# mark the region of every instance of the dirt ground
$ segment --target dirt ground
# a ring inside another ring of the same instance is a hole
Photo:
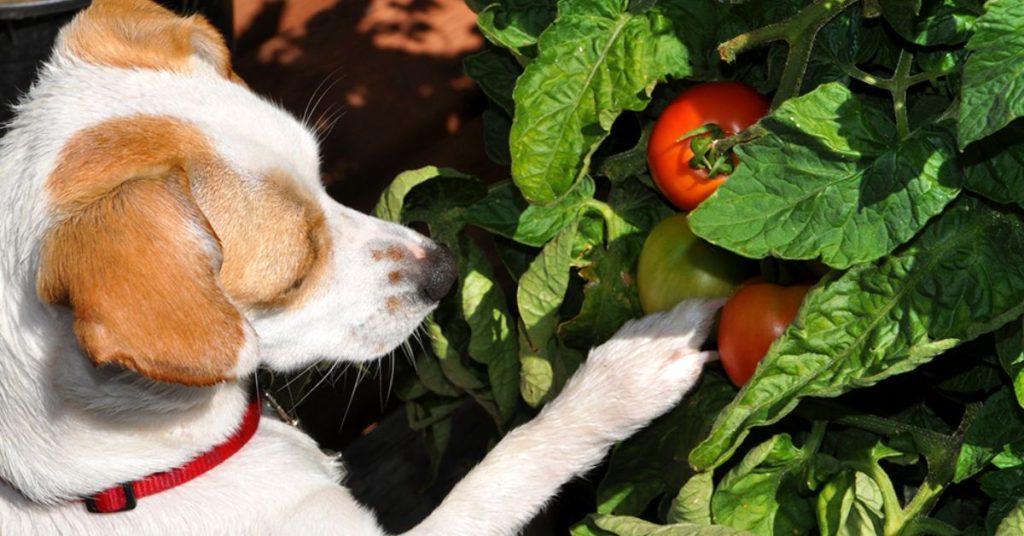
[[[461,58],[483,46],[483,39],[475,29],[475,16],[461,0],[235,0],[235,68],[255,90],[279,102],[295,114],[309,118],[321,133],[324,180],[337,200],[364,211],[372,207],[384,186],[399,172],[428,164],[446,165],[490,177],[500,176],[501,171],[490,164],[483,152],[480,117],[485,101],[462,71]]]

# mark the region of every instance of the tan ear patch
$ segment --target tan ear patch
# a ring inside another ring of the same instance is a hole
[[[230,55],[222,37],[204,18],[198,16],[180,17],[164,7],[147,0],[94,0],[91,6],[78,15],[63,32],[63,46],[74,55],[89,63],[110,67],[186,71],[191,57],[195,56],[212,65],[229,80],[236,78],[230,67]]]
[[[152,177],[137,177],[117,187],[114,191],[58,224],[44,241],[37,291],[45,303],[70,305],[75,315],[74,330],[83,349],[96,365],[117,363],[157,380],[204,386],[234,378],[240,354],[248,350],[246,321],[221,290],[216,282],[217,245],[210,229],[192,201],[183,172],[179,170]]]
[[[253,184],[243,185],[241,177],[224,169],[213,169],[197,174],[201,176],[217,176],[218,180],[201,180],[195,187],[195,196],[222,241],[224,262],[219,277],[225,289],[238,303],[257,308],[285,307],[298,305],[316,286],[316,281],[326,270],[330,254],[330,242],[322,210],[309,196],[294,187],[294,180],[283,172],[274,172]]]
[[[96,364],[118,363],[160,380],[204,385],[230,377],[252,336],[243,316],[235,307],[261,308],[294,306],[311,294],[330,259],[329,235],[319,205],[286,173],[274,172],[262,178],[243,177],[220,159],[205,136],[192,125],[170,117],[134,116],[109,120],[78,133],[66,145],[46,186],[57,222],[45,239],[38,280],[38,294],[47,303],[69,305],[76,315],[75,330],[84,349]]]

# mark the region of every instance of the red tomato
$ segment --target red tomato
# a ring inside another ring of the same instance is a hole
[[[722,310],[718,330],[718,349],[724,369],[734,384],[741,386],[747,382],[773,342],[780,336],[795,317],[811,285],[797,285],[785,287],[756,278],[744,284],[731,296]]]
[[[768,112],[769,102],[752,88],[737,82],[724,81],[699,84],[688,89],[675,98],[657,120],[651,135],[647,152],[649,167],[655,183],[672,203],[684,210],[693,210],[728,178],[725,174],[710,179],[705,169],[695,169],[689,165],[694,153],[691,148],[692,137],[679,140],[683,136],[703,125],[716,124],[727,135],[735,134],[756,122]]]

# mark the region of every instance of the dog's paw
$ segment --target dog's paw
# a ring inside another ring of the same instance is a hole
[[[585,418],[599,425],[610,439],[622,439],[674,406],[696,382],[706,362],[716,357],[714,352],[703,352],[699,349],[707,337],[715,312],[723,305],[724,299],[685,301],[669,311],[650,315],[627,323],[606,343],[592,350],[586,362],[568,383],[559,398],[574,407],[574,413],[586,412]]]

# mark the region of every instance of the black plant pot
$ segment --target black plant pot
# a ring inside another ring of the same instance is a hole
[[[49,55],[59,29],[70,20],[77,12],[90,4],[92,0],[0,0],[0,135],[11,114],[11,106],[32,84],[39,66]],[[159,0],[162,4],[182,14],[200,13],[207,17],[222,33],[230,47],[233,42],[233,8],[231,0]]]

